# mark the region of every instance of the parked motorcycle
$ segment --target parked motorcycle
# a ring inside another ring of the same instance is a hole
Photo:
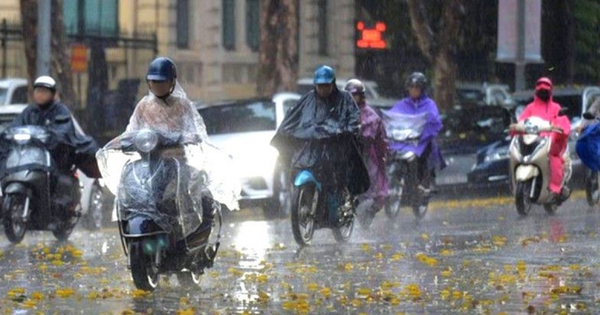
[[[510,172],[517,211],[520,215],[525,216],[530,212],[532,204],[542,204],[547,214],[554,214],[561,202],[554,199],[551,193],[547,188],[550,180],[550,168],[549,153],[552,142],[551,137],[542,134],[550,132],[562,132],[561,130],[552,126],[549,121],[534,116],[516,124],[513,129],[521,134],[514,136],[509,147],[510,161]],[[571,162],[567,148],[564,154],[564,173],[562,186],[566,189],[571,177]]]
[[[205,174],[185,163],[185,159],[181,155],[188,147],[181,144],[179,133],[166,135],[146,129],[133,132],[127,132],[108,143],[99,154],[99,160],[103,173],[120,172],[120,180],[116,196],[116,204],[118,225],[122,243],[135,286],[144,290],[153,290],[158,286],[160,274],[175,274],[182,285],[198,285],[205,268],[212,268],[220,243],[222,219],[220,204],[214,201],[205,186]]]
[[[57,162],[52,157],[49,150],[50,146],[61,145],[55,136],[47,129],[41,126],[26,125],[8,129],[4,134],[5,139],[10,147],[5,164],[6,175],[2,180],[3,210],[3,224],[6,235],[11,243],[20,243],[23,239],[27,230],[50,230],[58,240],[67,240],[79,219],[81,193],[77,176],[74,169],[66,173],[57,171]]]
[[[418,174],[418,161],[417,156],[411,147],[416,147],[427,122],[427,113],[415,115],[409,115],[386,112],[382,112],[382,118],[385,123],[387,136],[390,142],[399,142],[413,145],[401,151],[392,151],[388,160],[388,178],[389,194],[388,199],[385,205],[385,212],[389,219],[395,219],[400,212],[401,207],[406,206],[412,207],[413,213],[417,219],[424,217],[428,209],[429,197],[427,192],[418,188],[420,181]]]
[[[339,189],[325,188],[320,179],[311,170],[303,169],[298,172],[294,179],[292,191],[291,221],[294,238],[297,243],[302,246],[309,245],[311,241],[315,229],[326,228],[331,228],[334,236],[337,242],[346,242],[350,239],[354,225],[355,203],[353,198],[346,189]]]

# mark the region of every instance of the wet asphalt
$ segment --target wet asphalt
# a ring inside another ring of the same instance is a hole
[[[370,229],[366,230],[357,225],[349,244],[336,244],[330,229],[317,230],[312,246],[301,248],[295,244],[288,219],[266,220],[257,207],[225,215],[221,249],[214,267],[206,270],[199,287],[180,287],[175,277],[163,277],[159,288],[153,293],[138,290],[134,287],[115,225],[93,232],[78,228],[66,243],[58,243],[50,232],[29,232],[21,244],[11,245],[2,232],[0,241],[0,314],[596,314],[600,313],[600,241],[597,230],[600,219],[600,206],[594,209],[587,205],[582,191],[578,191],[553,215],[546,214],[541,206],[535,206],[527,217],[518,216],[511,195],[490,193],[469,197],[470,190],[436,195],[426,216],[418,221],[407,208],[394,220],[388,219],[383,212],[378,213]]]

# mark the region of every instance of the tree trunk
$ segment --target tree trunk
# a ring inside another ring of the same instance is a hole
[[[261,96],[270,97],[276,92],[284,90],[291,91],[295,90],[298,73],[298,16],[299,0],[261,0],[260,5],[261,9],[260,16],[260,40],[258,74],[257,85],[257,93]]]
[[[92,134],[99,135],[106,131],[104,127],[106,123],[104,105],[104,101],[108,91],[108,69],[105,50],[101,43],[92,43],[90,47],[90,59],[88,63],[88,79],[89,77],[88,87],[87,104],[86,113],[88,117],[86,117],[87,129]]]
[[[70,60],[67,51],[66,38],[63,25],[62,1],[58,0],[52,0],[51,37],[51,73],[58,83],[59,93],[62,100],[73,109],[77,99],[73,84],[72,75],[70,69]],[[21,15],[23,36],[25,51],[27,62],[27,70],[29,82],[34,82],[36,78],[37,33],[38,17],[37,0],[20,0]]]
[[[25,50],[24,52],[27,60],[27,70],[29,82],[34,82],[36,75],[36,60],[37,38],[37,0],[20,0],[21,17],[24,46]],[[29,89],[31,96],[31,83]]]
[[[442,2],[441,13],[441,17],[438,22],[435,18],[429,19],[434,23],[439,23],[438,27],[434,27],[430,26],[424,16],[426,12],[426,5],[425,1],[415,0],[408,0],[407,2],[411,19],[411,25],[419,47],[423,54],[434,66],[432,81],[435,89],[434,98],[441,111],[451,109],[454,104],[454,96],[457,67],[454,59],[454,55],[456,48],[456,42],[459,32],[461,13],[463,4],[461,0],[448,0]],[[432,30],[438,29],[437,34]]]
[[[73,77],[70,65],[70,58],[66,36],[63,23],[63,1],[57,0],[52,0],[52,9],[51,30],[52,34],[51,39],[51,61],[52,73],[59,84],[60,98],[72,111],[78,107],[78,98],[73,85]]]

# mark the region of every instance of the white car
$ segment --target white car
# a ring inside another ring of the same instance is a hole
[[[104,206],[105,193],[104,185],[100,179],[89,178],[82,172],[78,170],[77,172],[82,193],[80,202],[82,215],[81,220],[85,228],[92,230],[100,229],[103,223],[108,221],[109,216]],[[28,106],[22,104],[20,105],[10,105],[0,106],[0,133],[14,120],[14,118],[18,115]],[[74,118],[75,125],[78,132],[83,132],[75,119]]]
[[[242,205],[258,204],[262,206],[266,217],[271,218],[286,216],[289,212],[289,191],[285,174],[277,164],[278,153],[276,149],[270,146],[270,141],[273,137],[287,110],[295,104],[302,96],[295,93],[279,93],[270,98],[258,98],[220,102],[209,105],[199,105],[198,109],[205,122],[208,134],[213,143],[229,154],[233,159],[242,187]]]
[[[5,105],[27,105],[28,99],[27,80],[20,78],[8,78],[0,80],[0,106]]]

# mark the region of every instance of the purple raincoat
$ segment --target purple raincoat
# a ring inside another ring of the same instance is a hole
[[[414,100],[409,97],[404,98],[395,104],[389,111],[389,112],[407,115],[416,115],[428,113],[428,118],[418,143],[416,146],[412,144],[404,142],[394,142],[390,143],[390,150],[397,151],[411,151],[420,157],[423,153],[429,144],[431,144],[431,153],[428,159],[429,166],[438,170],[443,169],[446,165],[436,141],[438,134],[442,128],[442,123],[436,103],[425,94],[421,98]]]
[[[382,119],[378,115],[370,106],[364,104],[360,105],[361,133],[361,139],[363,143],[363,155],[368,172],[371,184],[368,191],[361,196],[366,199],[373,199],[375,203],[375,207],[381,207],[388,195],[388,187],[385,158],[388,151],[388,145],[386,139],[386,133],[384,128]]]

